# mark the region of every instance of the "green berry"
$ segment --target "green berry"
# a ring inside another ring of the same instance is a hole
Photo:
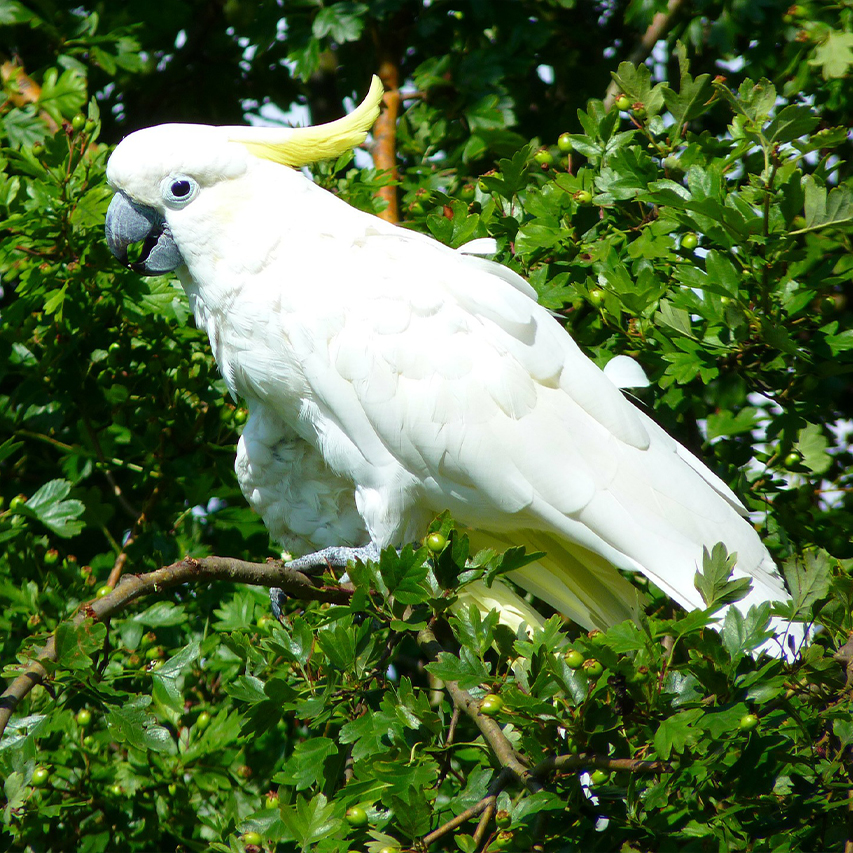
[[[385,846],[378,851],[378,853],[400,853],[400,847]]]
[[[37,766],[34,770],[30,782],[31,786],[39,788],[44,786],[48,782],[50,775],[49,770],[43,766]]]
[[[165,657],[165,649],[161,644],[147,649],[145,653],[145,658],[148,660],[158,660]]]
[[[496,811],[495,818],[495,822],[499,829],[508,829],[512,822],[510,813],[503,809]]]
[[[574,193],[573,197],[576,202],[583,205],[591,203],[592,199],[592,195],[589,191],[585,190],[581,190]]]
[[[511,849],[514,845],[514,835],[511,831],[503,830],[497,834],[487,849],[490,851],[501,851]]]
[[[202,731],[206,729],[210,724],[211,720],[211,715],[206,711],[202,711],[199,715],[196,721],[195,725],[198,730]]]
[[[86,119],[84,115],[78,113],[78,114],[74,116],[71,122],[72,129],[76,132],[80,132],[85,127]]]
[[[546,148],[542,148],[534,154],[534,159],[538,164],[544,168],[550,167],[553,163],[554,159],[552,154]]]
[[[609,780],[609,773],[600,769],[596,769],[590,774],[591,784],[594,785],[603,785]]]
[[[475,197],[475,188],[473,184],[467,183],[460,189],[459,194],[460,198],[464,201],[472,201]]]
[[[584,664],[584,657],[582,653],[573,649],[565,654],[564,661],[569,668],[575,670],[579,669]]]
[[[58,562],[60,557],[59,552],[55,549],[49,549],[45,554],[43,560],[44,564],[49,566],[54,565]]]
[[[589,293],[589,301],[596,307],[600,307],[604,302],[605,298],[605,294],[603,290],[598,288],[593,288]]]
[[[247,845],[259,846],[263,843],[263,839],[261,835],[253,830],[242,834],[241,838],[244,844]]]
[[[41,156],[45,152],[45,147],[43,143],[37,142],[32,145],[32,150],[33,154],[37,157]]]
[[[26,503],[27,499],[25,495],[19,494],[11,499],[9,506],[10,512],[18,512]]]
[[[83,747],[88,750],[92,750],[96,743],[95,738],[91,735],[87,735],[83,737],[82,743]]]
[[[500,696],[491,693],[488,694],[480,701],[479,708],[480,713],[490,717],[498,714],[504,706],[504,703]]]
[[[248,411],[244,408],[237,408],[234,412],[234,420],[236,424],[240,425],[245,424],[248,418]]]
[[[122,796],[123,792],[122,786],[116,783],[108,786],[108,790],[110,794],[117,797]]]
[[[573,145],[571,135],[567,132],[563,132],[558,139],[558,147],[561,152],[568,153],[573,150]]]
[[[245,764],[238,767],[236,772],[241,778],[245,779],[249,779],[253,774],[252,768]]]
[[[84,129],[85,133],[90,134],[96,129],[97,123],[93,120],[90,119],[85,122]]]
[[[358,806],[354,806],[347,809],[345,817],[350,826],[357,827],[362,827],[367,825],[368,821],[368,817],[366,811],[362,808]]]
[[[621,94],[616,98],[615,102],[615,106],[620,110],[625,111],[629,109],[631,105],[629,98],[623,94]]]
[[[603,673],[604,669],[603,665],[598,660],[591,658],[583,662],[583,669],[586,675],[591,678],[597,678]]]
[[[802,462],[802,458],[801,454],[795,451],[792,451],[786,455],[783,462],[785,468],[789,470],[798,470]]]
[[[697,248],[699,242],[698,237],[694,232],[688,232],[681,237],[681,248],[691,251]]]
[[[426,538],[426,545],[429,551],[435,554],[437,554],[444,550],[447,544],[447,538],[442,533],[435,531],[437,532],[430,533]]]
[[[103,598],[110,594],[113,590],[113,588],[107,584],[103,584],[96,592],[96,598]]]
[[[739,723],[739,730],[748,732],[754,730],[759,724],[759,718],[754,714],[750,713],[743,716]]]
[[[640,665],[637,669],[628,679],[631,684],[639,685],[647,683],[651,677],[651,673],[647,666]]]
[[[78,725],[82,727],[86,727],[91,724],[92,718],[92,712],[88,709],[84,708],[79,711],[76,716],[76,720]]]

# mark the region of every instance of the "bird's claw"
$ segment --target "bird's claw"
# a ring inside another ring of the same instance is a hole
[[[380,549],[373,542],[365,546],[357,547],[335,546],[325,548],[286,563],[286,568],[298,571],[308,575],[316,574],[324,570],[333,568],[345,570],[348,564],[359,560],[363,562],[380,560]],[[270,588],[271,610],[276,619],[281,623],[286,595],[282,589]],[[347,579],[345,574],[341,580]]]

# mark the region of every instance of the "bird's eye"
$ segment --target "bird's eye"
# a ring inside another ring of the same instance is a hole
[[[199,189],[198,183],[193,179],[187,176],[179,175],[178,176],[172,175],[165,179],[162,185],[162,192],[163,198],[167,205],[173,208],[180,208],[184,206],[194,199]]]

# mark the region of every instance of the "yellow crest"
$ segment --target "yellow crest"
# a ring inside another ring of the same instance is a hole
[[[300,128],[237,127],[225,128],[229,140],[244,145],[252,155],[292,167],[299,167],[321,160],[337,157],[362,143],[378,117],[384,91],[381,81],[374,74],[368,93],[362,102],[353,112],[338,120],[325,124]]]

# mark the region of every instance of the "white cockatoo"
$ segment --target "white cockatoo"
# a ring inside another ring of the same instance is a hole
[[[115,257],[143,275],[176,270],[231,393],[245,399],[250,415],[237,450],[236,470],[242,490],[275,539],[294,552],[325,548],[327,557],[363,555],[418,539],[434,516],[447,509],[467,529],[474,548],[521,546],[547,555],[512,574],[513,581],[587,628],[605,628],[636,615],[638,591],[617,569],[642,573],[688,610],[705,606],[693,583],[704,552],[720,541],[737,557],[735,577],[750,577],[753,589],[737,606],[790,598],[776,568],[736,496],[721,480],[624,397],[618,385],[584,355],[557,319],[537,303],[534,289],[511,269],[357,210],[313,183],[298,167],[346,152],[363,141],[378,115],[383,89],[376,77],[364,102],[351,115],[325,126],[286,129],[168,124],[137,131],[122,141],[109,160],[107,175],[115,194],[107,214],[106,239]],[[530,606],[498,584],[469,590],[484,608],[500,607],[510,623],[538,621]],[[128,246],[144,241],[136,261],[128,262]]]

